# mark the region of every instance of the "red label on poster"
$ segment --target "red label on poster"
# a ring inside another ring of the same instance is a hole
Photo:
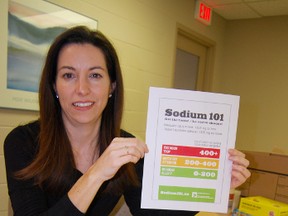
[[[220,149],[210,148],[193,147],[181,146],[164,144],[162,146],[162,154],[171,155],[191,156],[210,158],[219,158],[220,156]]]

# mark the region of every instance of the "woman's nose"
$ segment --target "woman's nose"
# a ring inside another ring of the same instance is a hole
[[[85,78],[85,77],[81,77],[78,79],[77,86],[77,93],[82,95],[86,95],[90,92],[90,88],[88,79]]]

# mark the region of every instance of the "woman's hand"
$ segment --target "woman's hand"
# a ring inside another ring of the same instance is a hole
[[[121,166],[130,162],[137,163],[139,159],[144,157],[145,153],[147,153],[148,149],[147,145],[143,142],[136,138],[120,138],[118,137],[113,139],[111,143],[104,152],[97,160],[91,168],[97,172],[99,177],[100,175],[103,181],[111,179],[117,172]]]
[[[247,168],[249,165],[249,161],[245,158],[245,154],[235,149],[229,149],[228,153],[230,154],[229,157],[229,159],[233,162],[232,169],[231,186],[229,187],[234,188],[236,188],[242,184],[249,178],[251,174],[249,170]]]
[[[145,156],[143,155],[148,152],[148,148],[146,144],[139,140],[135,138],[114,138],[111,143],[104,152],[88,170],[88,171],[81,176],[68,193],[68,196],[73,204],[82,212],[85,213],[88,209],[91,203],[104,181],[112,178],[123,165],[130,162],[135,163],[141,158]]]

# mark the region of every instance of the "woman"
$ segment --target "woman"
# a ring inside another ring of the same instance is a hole
[[[16,215],[108,215],[113,209],[122,194],[123,195],[133,215],[193,215],[197,212],[149,210],[140,209],[141,183],[143,168],[143,157],[148,151],[147,145],[126,132],[120,129],[123,106],[123,87],[121,71],[117,55],[112,45],[103,34],[98,31],[91,31],[84,27],[79,26],[68,30],[56,38],[49,50],[43,70],[40,85],[39,94],[40,116],[39,120],[16,128],[7,136],[4,145],[8,187],[13,209]],[[231,150],[230,155],[234,165],[232,176],[232,186],[235,187],[244,182],[251,175],[247,169],[248,163],[243,154],[236,150]]]

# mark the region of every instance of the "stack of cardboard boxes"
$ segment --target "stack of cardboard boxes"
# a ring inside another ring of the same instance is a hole
[[[251,177],[243,185],[238,188],[241,192],[241,196],[262,196],[271,199],[286,203],[288,203],[288,155],[284,155],[278,154],[261,152],[243,151],[246,155],[246,157],[250,162],[249,169],[251,172]]]
[[[278,154],[261,152],[243,151],[246,155],[246,157],[250,162],[249,169],[251,172],[251,177],[243,185],[238,188],[241,192],[242,198],[241,198],[239,210],[254,216],[265,216],[263,215],[272,216],[288,216],[288,155],[284,155]]]

